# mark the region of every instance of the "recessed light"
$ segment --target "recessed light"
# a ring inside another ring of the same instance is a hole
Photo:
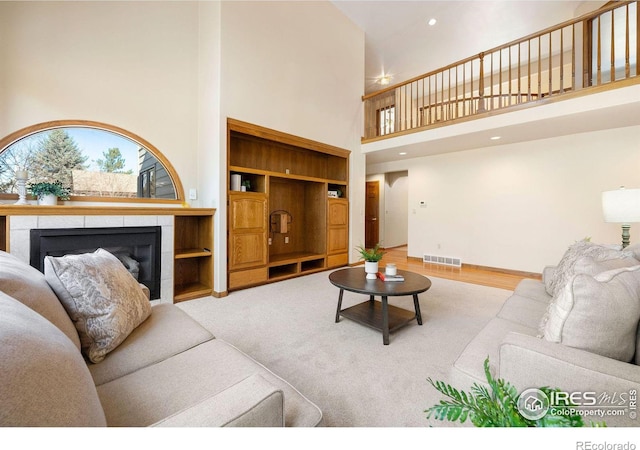
[[[437,22],[438,21],[434,18],[430,18],[432,19],[429,19],[427,23],[428,23],[429,26],[434,26]]]
[[[406,153],[408,152],[399,152],[399,155],[403,156],[408,154]]]
[[[379,81],[379,84],[384,85],[388,85],[390,82],[390,77],[387,75],[383,76],[381,76],[378,81]]]
[[[497,140],[501,139],[501,136],[493,136],[489,139],[493,140]]]

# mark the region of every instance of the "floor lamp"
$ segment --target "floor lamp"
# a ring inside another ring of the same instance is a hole
[[[605,222],[622,224],[622,247],[624,248],[628,246],[630,242],[630,235],[629,231],[631,223],[640,222],[640,188],[628,189],[621,187],[620,189],[602,192],[602,205]]]

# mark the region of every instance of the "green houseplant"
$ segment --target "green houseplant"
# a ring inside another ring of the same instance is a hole
[[[56,181],[54,182],[45,182],[31,183],[29,186],[29,190],[31,194],[38,198],[38,204],[56,204],[57,199],[66,200],[70,199],[70,188],[64,187],[60,181]],[[55,197],[52,201],[52,196]]]
[[[372,248],[368,249],[361,245],[356,248],[358,251],[362,260],[366,262],[378,262],[383,258],[384,253],[380,247],[379,243]]]
[[[437,404],[426,410],[427,419],[445,420],[463,423],[468,419],[475,427],[580,427],[584,426],[582,418],[575,410],[575,406],[566,400],[555,405],[540,417],[527,417],[521,413],[522,404],[516,388],[502,379],[496,379],[491,375],[489,365],[488,356],[484,363],[484,369],[489,387],[474,382],[470,393],[460,391],[441,381],[433,381],[430,377],[426,380],[442,394],[450,400],[442,400]],[[548,398],[556,398],[551,394],[561,390],[543,387],[536,390]],[[591,426],[607,426],[603,423],[592,423]]]
[[[356,248],[360,254],[360,258],[365,261],[365,272],[367,273],[366,278],[369,279],[376,279],[378,270],[378,263],[383,257],[384,253],[380,247],[378,242],[372,249],[368,249],[361,245]]]

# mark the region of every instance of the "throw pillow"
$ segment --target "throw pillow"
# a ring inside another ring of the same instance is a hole
[[[633,244],[624,249],[626,250],[624,251],[631,253],[635,259],[636,259],[640,260],[640,244]]]
[[[616,246],[609,246],[597,244],[585,240],[581,240],[571,245],[566,251],[549,280],[545,282],[545,287],[548,294],[555,297],[576,273],[587,273],[596,274],[595,270],[600,270],[600,267],[591,267],[587,264],[583,264],[581,269],[587,272],[580,272],[576,271],[576,262],[583,257],[591,257],[594,263],[601,263],[605,261],[610,262],[603,270],[613,269],[619,267],[626,267],[638,264],[638,260],[633,257],[633,253],[621,250]],[[617,260],[626,260],[624,261],[615,261]]]
[[[45,261],[45,277],[59,298],[75,325],[79,335],[83,352],[90,361],[96,363],[102,361],[108,353],[114,349],[141,323],[151,314],[151,306],[138,283],[115,256],[103,249],[99,249],[92,253],[56,257],[46,256]]]
[[[637,331],[640,320],[640,265],[632,267],[616,269],[593,276],[585,274],[576,274],[558,296],[550,309],[550,314],[544,330],[544,339],[623,361],[627,362],[631,361],[635,353]]]

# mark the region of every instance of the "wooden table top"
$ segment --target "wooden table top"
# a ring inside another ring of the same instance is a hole
[[[397,282],[383,281],[377,278],[374,280],[366,279],[366,274],[363,268],[345,268],[333,272],[329,275],[329,279],[332,284],[342,289],[354,292],[372,295],[385,296],[399,296],[412,295],[424,292],[431,287],[431,280],[425,276],[411,272],[402,270],[397,271],[398,275],[403,275],[405,280],[401,282]]]

